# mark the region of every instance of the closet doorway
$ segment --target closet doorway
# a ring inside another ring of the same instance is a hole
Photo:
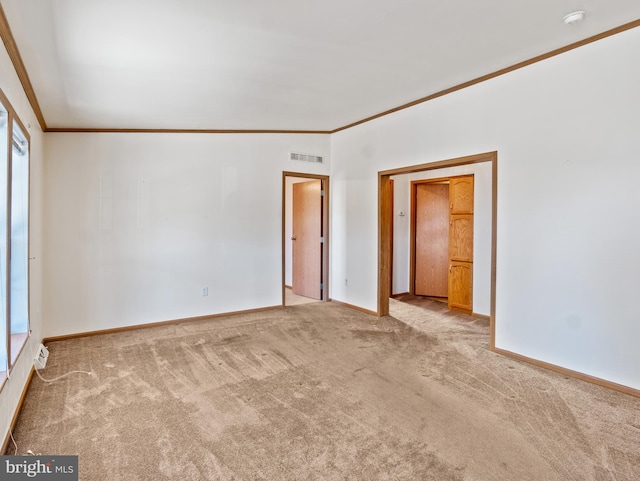
[[[329,176],[289,172],[283,172],[282,251],[283,306],[310,302],[319,300],[328,301],[328,235],[329,221],[328,217],[329,187]]]
[[[415,181],[411,181],[411,247],[410,294],[428,297],[447,302],[450,309],[471,313],[473,309],[473,205],[474,180],[473,174],[461,176]]]

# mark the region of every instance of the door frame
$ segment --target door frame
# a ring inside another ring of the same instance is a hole
[[[389,299],[391,292],[390,281],[391,241],[393,234],[390,205],[390,177],[396,175],[407,174],[434,170],[457,166],[487,162],[491,162],[492,172],[492,209],[491,244],[490,317],[490,348],[495,349],[495,320],[496,298],[497,206],[497,151],[479,154],[382,171],[378,171],[378,283],[377,316],[389,316]]]
[[[394,180],[390,178],[390,209],[392,214],[391,217],[391,231],[394,232],[394,216],[393,216],[395,201],[395,191]],[[390,294],[393,295],[393,263],[394,241],[392,234],[390,241],[390,261],[389,274],[390,290]]]
[[[282,307],[285,307],[285,281],[286,277],[285,272],[286,248],[286,198],[287,194],[286,187],[286,183],[287,177],[305,178],[311,180],[321,180],[324,193],[322,197],[322,230],[324,241],[322,244],[322,281],[323,287],[321,297],[321,301],[325,302],[330,300],[329,295],[329,207],[330,184],[329,176],[323,175],[283,171],[282,176],[282,259],[281,273],[282,299]]]

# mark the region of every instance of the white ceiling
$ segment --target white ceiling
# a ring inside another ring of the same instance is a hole
[[[267,0],[0,0],[49,128],[67,128],[332,130],[635,20],[640,19],[640,0],[623,0]],[[578,8],[588,11],[583,23],[567,26],[561,20],[563,15]]]

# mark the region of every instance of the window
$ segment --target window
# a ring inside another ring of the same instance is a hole
[[[8,128],[8,112],[4,106],[0,103],[0,322],[0,372],[7,374],[8,364],[8,356],[9,348],[7,335],[9,330],[7,324],[7,306],[6,302],[7,292],[6,286],[7,278],[7,258],[6,254],[7,250],[7,184],[8,162],[8,137],[9,133]]]
[[[10,230],[9,295],[10,355],[12,365],[26,340],[29,330],[28,248],[29,205],[29,143],[20,127],[14,119],[12,133],[12,148],[10,172],[11,177],[10,212]]]
[[[0,382],[4,381],[7,373],[15,363],[29,335],[29,166],[29,138],[24,128],[13,112],[4,95],[0,95]]]

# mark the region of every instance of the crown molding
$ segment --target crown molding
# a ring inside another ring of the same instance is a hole
[[[28,74],[21,57],[3,9],[0,4],[0,35],[33,110],[43,132],[56,133],[192,133],[219,134],[317,134],[324,135],[337,133],[391,114],[432,100],[514,71],[586,45],[640,26],[640,19],[625,24],[552,51],[440,91],[399,106],[331,130],[289,130],[267,129],[141,129],[119,128],[67,128],[63,127],[49,128],[46,123]]]
[[[0,4],[0,35],[20,81],[23,87],[24,91],[42,130],[47,131],[47,125],[39,104],[34,90],[18,49],[3,8]]]
[[[125,128],[121,129],[117,128],[47,128],[44,132],[57,133],[159,133],[163,134],[170,133],[194,133],[217,134],[331,134],[331,131],[307,130],[247,129],[131,129]]]
[[[379,118],[414,106],[449,94],[517,70],[589,44],[640,26],[640,19],[628,23],[582,40],[535,57],[457,85],[427,96],[363,119],[332,130],[332,134],[366,123]]]

